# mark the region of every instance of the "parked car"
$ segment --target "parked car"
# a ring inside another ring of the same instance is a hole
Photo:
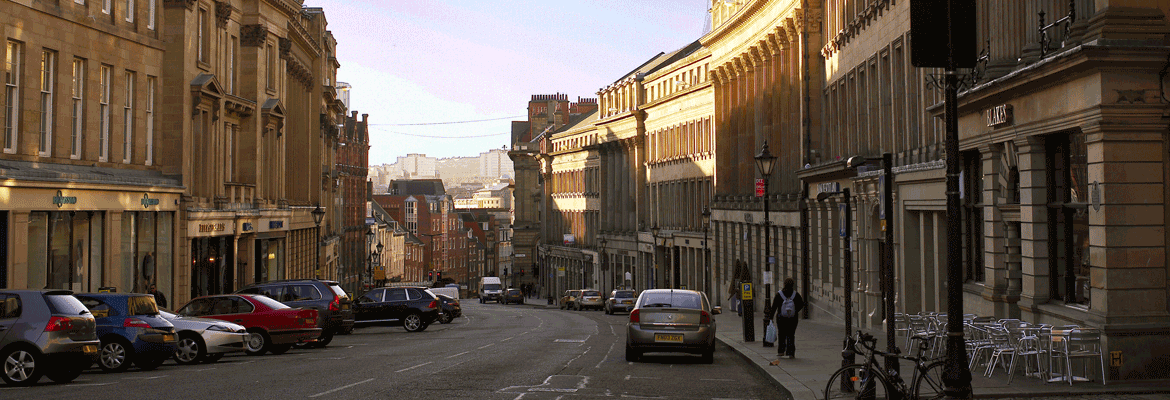
[[[566,290],[562,296],[559,303],[561,309],[574,309],[577,299],[580,295],[581,290]]]
[[[201,362],[215,362],[227,353],[238,352],[243,352],[249,335],[244,326],[222,320],[185,316],[181,316],[166,310],[160,310],[160,315],[174,325],[178,338],[177,347],[172,357],[178,364],[193,364]]]
[[[712,363],[715,346],[716,322],[711,316],[721,313],[719,307],[712,308],[705,294],[699,291],[675,289],[650,289],[642,292],[635,303],[635,307],[630,313],[627,325],[627,341],[625,351],[626,361],[638,361],[645,352],[682,352],[700,354],[704,363]]]
[[[587,289],[581,291],[579,297],[575,303],[576,310],[601,310],[604,308],[604,304],[600,291]]]
[[[401,324],[407,332],[417,332],[425,330],[430,324],[439,319],[440,315],[440,303],[436,295],[422,287],[392,287],[373,289],[360,296],[355,304],[355,317],[357,326],[379,324]]]
[[[632,290],[620,289],[614,289],[605,301],[605,310],[606,314],[613,314],[618,311],[627,312],[633,309],[634,303],[637,298],[636,292]]]
[[[0,291],[0,376],[7,384],[20,386],[36,384],[43,375],[56,382],[63,383],[71,382],[95,361],[100,342],[96,333],[96,321],[90,312],[68,290],[11,290],[5,289]]]
[[[451,322],[456,318],[460,317],[462,315],[459,301],[453,297],[442,294],[436,294],[436,295],[440,302],[441,311],[441,315],[439,319],[439,323],[446,324]]]
[[[322,329],[317,326],[318,314],[316,310],[304,308],[293,308],[266,296],[255,294],[223,294],[199,297],[192,300],[177,310],[176,314],[185,317],[198,317],[216,319],[235,323],[244,326],[249,335],[244,351],[249,355],[261,355],[267,353],[282,354],[288,351],[294,344],[311,342],[320,336]]]
[[[500,301],[504,304],[509,304],[513,303],[518,304],[524,304],[524,297],[523,293],[520,289],[512,288],[508,288],[504,293]]]
[[[235,293],[250,294],[261,294],[283,303],[291,307],[309,308],[317,310],[320,319],[317,324],[322,330],[321,336],[309,346],[324,347],[331,342],[335,334],[347,334],[352,331],[354,324],[354,315],[350,298],[336,281],[309,279],[298,280],[279,280],[253,284],[240,289]]]
[[[157,368],[176,351],[177,337],[173,324],[161,317],[154,295],[135,293],[82,293],[74,295],[89,311],[95,317],[97,335],[100,341],[98,364],[103,370],[117,372],[127,370],[132,363],[143,370],[152,370]]]

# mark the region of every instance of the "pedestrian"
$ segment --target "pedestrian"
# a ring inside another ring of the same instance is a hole
[[[772,309],[767,311],[765,317],[776,324],[777,332],[776,348],[778,356],[786,355],[790,358],[794,358],[795,349],[794,336],[799,320],[799,313],[805,306],[804,300],[795,289],[795,281],[791,278],[785,278],[782,289],[776,293],[771,303]]]
[[[149,285],[149,289],[147,293],[152,295],[155,297],[157,306],[160,308],[167,308],[167,301],[165,295],[161,292],[157,290],[156,285],[152,283]]]

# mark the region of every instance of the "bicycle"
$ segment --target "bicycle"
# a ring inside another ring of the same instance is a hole
[[[942,376],[945,365],[945,358],[932,358],[927,356],[930,346],[929,339],[916,337],[919,342],[917,356],[910,356],[876,350],[876,339],[871,335],[859,331],[853,341],[853,350],[862,353],[864,359],[863,363],[846,366],[839,369],[831,376],[825,391],[825,399],[944,399]],[[911,379],[913,385],[908,387],[901,377],[892,371],[888,371],[879,364],[878,356],[892,356],[914,362],[914,370]]]

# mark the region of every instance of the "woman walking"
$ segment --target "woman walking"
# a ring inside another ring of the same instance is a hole
[[[790,358],[794,358],[795,349],[794,338],[796,328],[799,321],[799,313],[805,306],[804,300],[795,290],[795,281],[791,278],[785,278],[782,290],[778,291],[771,303],[773,308],[768,311],[766,317],[776,323],[777,333],[776,347],[778,356],[786,355]]]

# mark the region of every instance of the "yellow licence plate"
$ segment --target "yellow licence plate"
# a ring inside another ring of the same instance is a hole
[[[623,299],[622,304],[632,304],[632,301],[630,300],[624,300]]]
[[[92,354],[97,353],[98,349],[98,345],[87,345],[83,346],[83,353],[88,354]]]
[[[172,334],[164,334],[163,336],[163,340],[168,342],[173,341],[175,341],[175,336]]]
[[[679,334],[655,334],[655,342],[662,342],[679,343],[683,342],[683,335]]]

